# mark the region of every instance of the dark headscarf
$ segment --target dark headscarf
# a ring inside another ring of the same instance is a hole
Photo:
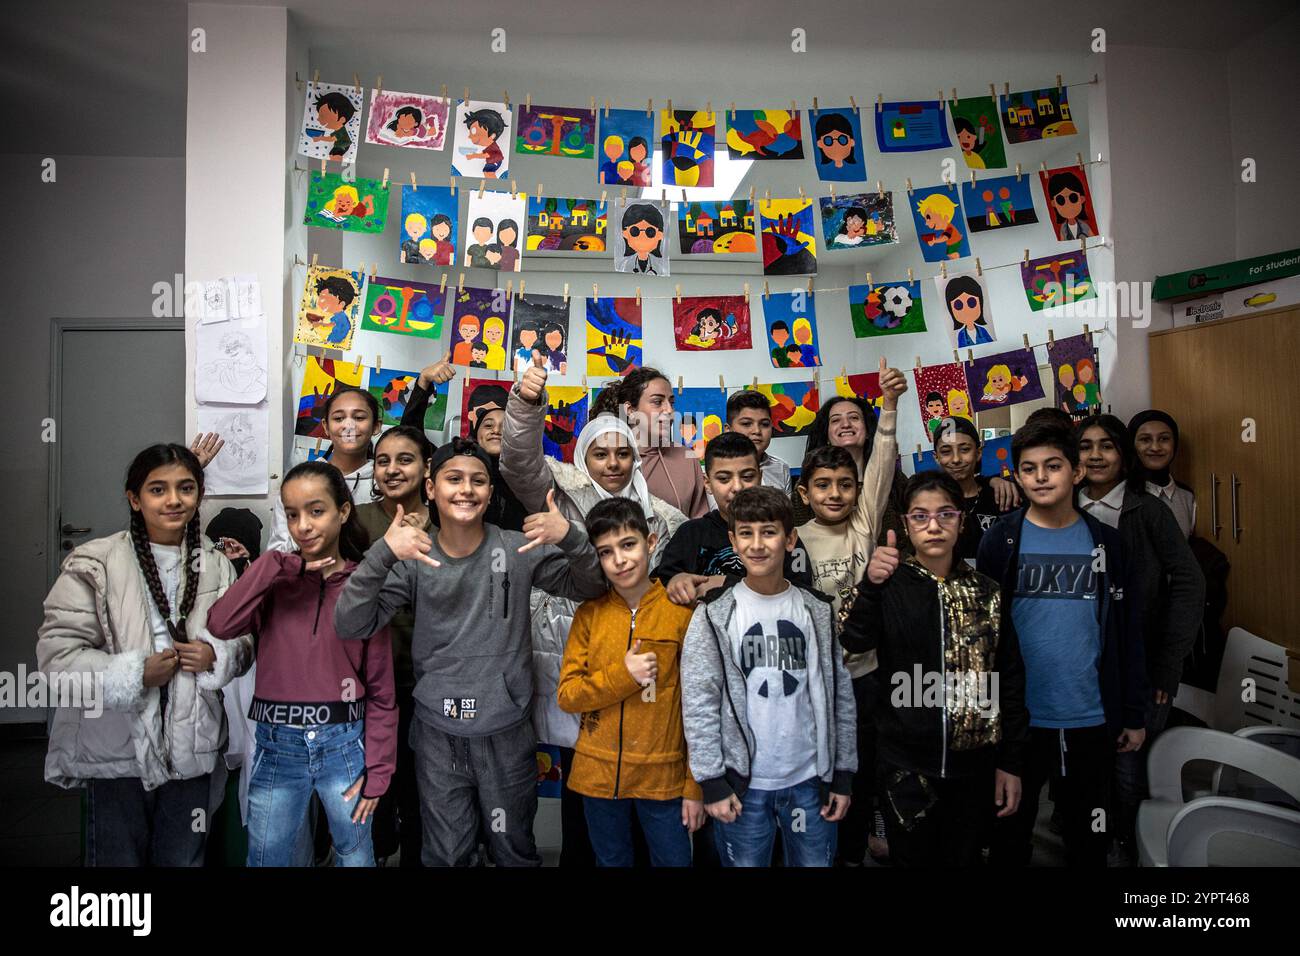
[[[1163,410],[1149,409],[1134,415],[1128,423],[1128,430],[1131,440],[1135,443],[1138,430],[1142,425],[1154,421],[1168,425],[1174,440],[1174,452],[1170,460],[1171,465],[1179,446],[1179,430],[1176,421]],[[1171,479],[1169,466],[1157,472],[1145,468],[1135,453],[1131,485],[1141,488],[1148,481],[1162,487],[1167,486]]]
[[[247,549],[250,558],[246,559],[231,560],[237,573],[241,575],[251,560],[255,560],[260,554],[262,523],[251,510],[226,507],[211,519],[204,533],[214,542],[222,538],[230,538],[236,540]]]

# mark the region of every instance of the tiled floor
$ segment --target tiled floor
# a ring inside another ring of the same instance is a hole
[[[27,866],[77,866],[81,860],[81,790],[66,791],[44,782],[43,773],[46,745],[45,739],[0,741],[0,867]],[[1052,804],[1045,799],[1040,802],[1040,812],[1035,831],[1034,866],[1062,866],[1064,861],[1062,840],[1048,826]],[[538,842],[546,866],[554,866],[558,861],[558,801],[544,801],[539,813]]]

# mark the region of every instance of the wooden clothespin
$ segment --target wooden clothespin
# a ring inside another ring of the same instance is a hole
[[[791,100],[790,113],[794,114],[798,112],[797,104],[795,100]]]
[[[813,277],[809,276],[807,284],[807,291],[810,296],[813,294]]]
[[[1080,238],[1080,255],[1082,256],[1086,255],[1086,237],[1082,236]]]
[[[883,199],[885,195],[882,182],[881,180],[877,180],[877,187],[879,198]]]
[[[982,276],[982,268],[980,260],[980,257],[976,256],[976,268],[977,276]]]
[[[706,114],[710,120],[714,120],[714,112],[713,114],[711,99],[706,102]]]
[[[826,185],[828,185],[830,197],[833,203],[835,199],[835,189],[834,182],[830,182]]]
[[[602,189],[600,203],[604,207],[607,203],[607,190]]]
[[[584,373],[581,379],[581,386],[585,393],[588,387],[587,382],[587,377],[585,373]]]
[[[593,298],[599,298],[598,284],[593,281]]]
[[[1022,168],[1021,163],[1017,162],[1016,165],[1016,172],[1017,182],[1021,181],[1022,175]]]
[[[951,102],[955,105],[958,101],[957,88],[953,87],[951,91]]]
[[[361,85],[359,79],[359,74],[354,72],[353,76],[354,82],[354,88],[359,95],[361,92]]]
[[[914,369],[919,369],[922,367],[921,362],[921,358],[918,354],[915,358]]]
[[[954,363],[960,363],[960,358],[959,351],[956,349],[953,350]]]
[[[940,270],[942,278],[947,279],[946,261],[940,263]]]
[[[410,179],[413,192],[414,191],[418,191],[418,186],[415,173],[412,169],[410,172]]]
[[[459,275],[457,289],[458,293],[463,293],[464,289],[464,283],[465,275],[463,271]]]
[[[744,296],[747,302],[749,301],[750,297],[750,284],[747,282],[743,284]]]
[[[445,295],[448,275],[444,270],[441,277],[439,289],[440,293],[441,294]]]
[[[914,281],[913,274],[913,269],[909,266],[907,270],[908,274],[908,282],[911,283]]]
[[[819,114],[819,108],[818,97],[814,95],[813,98],[812,115],[815,116]]]
[[[720,389],[725,395],[726,389],[723,374],[719,374],[719,385]]]
[[[318,260],[318,253],[313,253],[311,257],[311,266],[316,268]]]
[[[764,197],[764,202],[770,205],[771,201],[771,194],[770,189],[765,189]]]
[[[569,294],[570,286],[568,282],[564,283],[563,295],[563,299],[565,304],[567,305],[569,301]]]
[[[608,119],[609,117],[611,105],[610,106],[610,101],[607,97],[604,102],[604,118]]]
[[[916,455],[919,456],[923,454],[922,447],[921,443],[916,443]]]
[[[1076,164],[1081,167],[1085,165],[1081,152],[1076,152]]]
[[[485,189],[486,180],[480,180],[480,188],[478,192],[478,198],[482,199]]]
[[[663,187],[661,194],[661,205],[666,205],[668,201],[666,194],[666,187]]]
[[[381,188],[387,190],[388,186],[389,179],[389,175],[390,171],[388,167],[385,167],[383,176],[381,184]]]
[[[1009,98],[1010,93],[1010,89],[1009,80],[1004,83],[1004,95]]]
[[[519,296],[523,299],[525,292],[525,288],[526,280],[523,278],[521,278],[519,292]]]
[[[453,175],[449,177],[449,182],[450,192],[453,197],[455,196],[457,188],[456,177]]]
[[[354,372],[359,371],[362,362],[363,356],[358,352],[355,362],[354,367]]]
[[[627,199],[627,187],[625,186],[621,188],[620,201],[625,203]]]
[[[869,270],[866,274],[867,285],[869,292],[873,289],[874,284],[872,278],[872,274]]]
[[[941,113],[946,110],[946,104],[943,89],[939,88],[937,98],[940,104]]]
[[[321,165],[320,174],[323,178],[326,172],[326,163],[327,161],[325,157],[321,157]]]
[[[375,364],[375,368],[376,372],[382,374],[382,355],[376,355]]]
[[[801,201],[806,201],[806,197],[802,186],[801,184],[798,188]]]
[[[646,112],[647,117],[653,117],[653,100],[648,98]]]
[[[377,263],[373,262],[371,263],[370,274],[371,280],[374,280],[377,276]]]
[[[1031,348],[1028,334],[1024,332],[1023,337],[1023,341],[1024,349],[1028,350]]]
[[[1053,347],[1055,343],[1054,336],[1054,332],[1049,326],[1048,331],[1048,345],[1049,349]]]
[[[464,102],[469,103],[469,89],[467,85],[463,90],[463,98]]]
[[[677,392],[679,396],[683,393],[683,377],[679,374],[677,381]]]
[[[510,107],[510,100],[509,95],[507,90],[503,90],[502,97],[502,101],[505,106]]]
[[[526,96],[525,111],[530,112],[531,110],[531,92],[527,92]]]
[[[635,298],[637,306],[640,307],[641,305],[641,287],[637,285],[635,292]]]
[[[989,95],[996,103],[997,97],[994,83],[989,83]]]
[[[506,287],[507,299],[508,302],[512,300],[513,294],[513,278],[508,278]]]
[[[755,186],[751,185],[749,193],[749,202],[751,207],[754,206],[756,189]]]
[[[383,76],[381,73],[377,78],[375,93],[377,95],[382,93],[383,85]]]
[[[770,289],[769,284],[766,279],[764,282],[764,299],[770,298]]]
[[[1029,249],[1025,249],[1023,263],[1026,268],[1029,265],[1030,255]]]
[[[543,183],[539,182],[537,185],[537,190],[535,194],[536,198],[540,201],[543,195]]]
[[[444,102],[448,102],[448,86],[444,82],[441,86],[441,98]]]
[[[1056,82],[1058,97],[1062,94],[1062,74],[1056,74]]]
[[[858,107],[854,96],[850,95],[849,100],[850,98],[851,108],[857,113],[858,111]]]
[[[756,375],[752,378],[751,385],[751,389],[757,392],[758,380]]]
[[[883,94],[878,94],[876,106],[876,112],[878,113],[882,112],[883,108]]]
[[[1040,171],[1043,175],[1047,175],[1048,169],[1045,161],[1040,161]]]
[[[846,366],[841,366],[840,378],[847,379],[847,370]]]
[[[1091,331],[1088,324],[1086,322],[1083,326],[1083,331],[1084,335],[1088,338],[1089,344],[1091,344]]]
[[[673,114],[672,99],[667,100],[666,112],[668,120],[671,121],[673,118]]]
[[[675,300],[677,304],[681,305],[682,295],[681,286],[680,283],[675,285]]]
[[[320,73],[319,69],[313,71],[313,78],[312,83],[314,85],[319,83],[319,77]]]
[[[314,451],[318,456],[321,450],[322,436],[317,436]]]
[[[907,191],[910,198],[912,196],[914,191],[912,182],[909,176],[906,180],[906,185]]]
[[[510,190],[511,198],[513,199],[517,198],[518,194],[517,185],[517,181],[512,178],[510,185]]]

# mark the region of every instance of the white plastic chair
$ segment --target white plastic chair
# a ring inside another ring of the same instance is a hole
[[[1284,647],[1259,637],[1238,626],[1229,631],[1214,697],[1213,719],[1206,722],[1214,729],[1232,733],[1245,726],[1261,724],[1300,728],[1300,701],[1288,686],[1288,662]],[[1248,678],[1254,682],[1254,701],[1243,702],[1243,682]]]
[[[1140,859],[1143,866],[1167,866],[1168,838],[1172,821],[1185,805],[1183,790],[1183,767],[1194,760],[1211,761],[1247,772],[1276,787],[1292,800],[1300,800],[1300,761],[1278,750],[1246,738],[1213,730],[1187,727],[1175,727],[1167,730],[1156,739],[1148,757],[1149,798],[1139,805],[1136,832]]]
[[[1167,865],[1171,867],[1244,866],[1300,866],[1300,811],[1229,797],[1212,796],[1198,799],[1182,807],[1169,824],[1167,843]]]
[[[1209,794],[1233,797],[1300,810],[1300,802],[1290,800],[1281,790],[1251,775],[1241,773],[1235,768],[1219,765],[1215,769]],[[1300,729],[1258,725],[1242,728],[1234,735],[1271,747],[1300,760]]]

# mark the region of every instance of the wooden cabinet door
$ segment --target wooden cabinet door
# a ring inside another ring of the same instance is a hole
[[[1300,309],[1228,320],[1154,334],[1150,342],[1153,406],[1169,411],[1180,423],[1180,447],[1174,470],[1176,476],[1195,490],[1198,505],[1197,534],[1217,544],[1231,562],[1225,627],[1240,626],[1264,638],[1300,651],[1300,619],[1292,603],[1300,591],[1300,510],[1297,506],[1300,470],[1300,392],[1296,390],[1294,337],[1300,330]],[[1216,536],[1214,525],[1216,498],[1219,529]],[[1219,481],[1215,495],[1212,477]]]

